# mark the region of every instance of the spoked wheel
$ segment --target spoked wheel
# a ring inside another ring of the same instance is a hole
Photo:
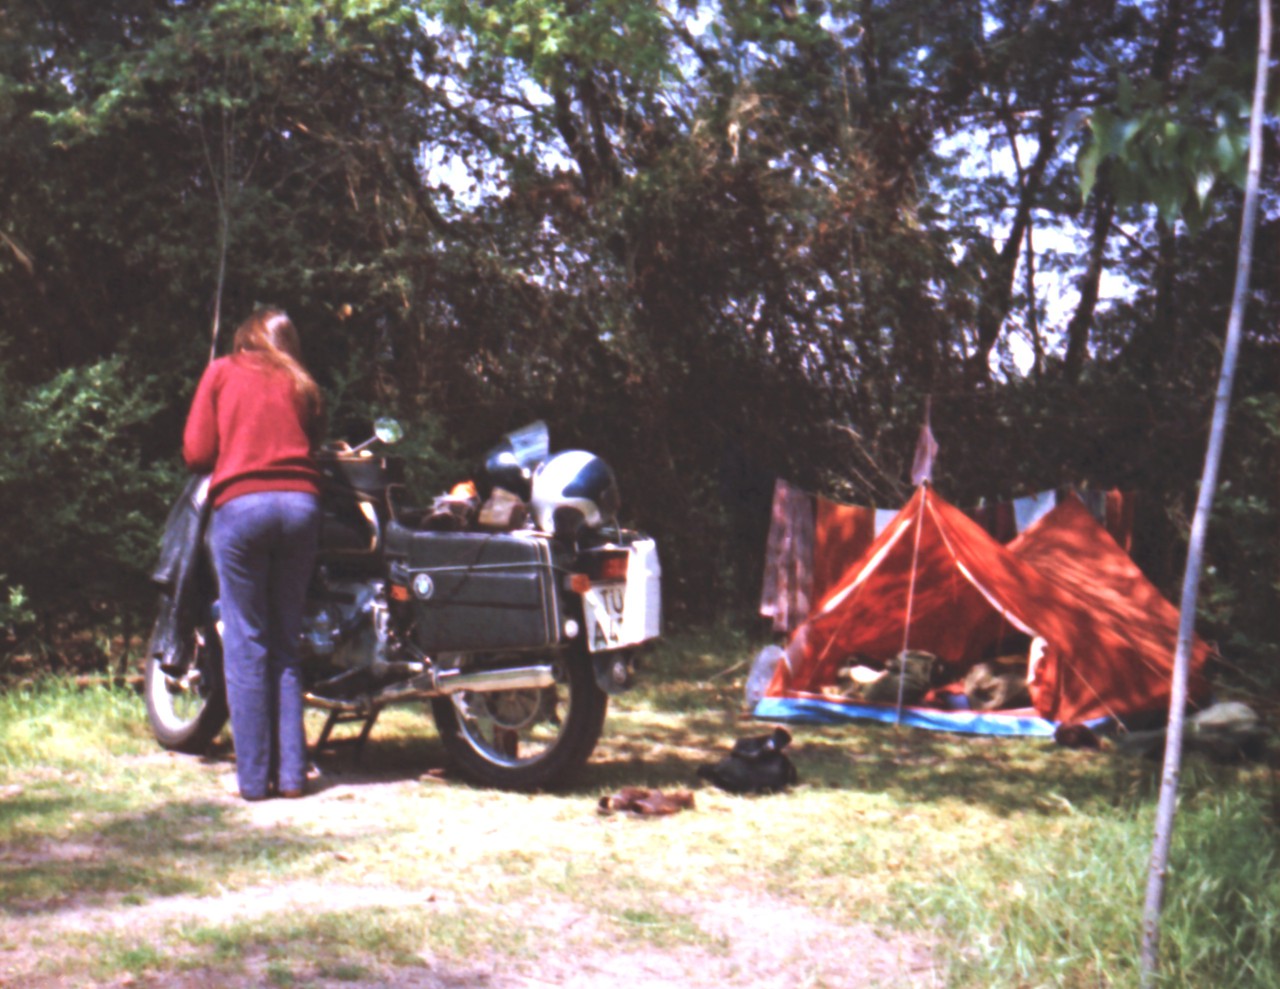
[[[588,760],[600,736],[607,711],[607,695],[597,686],[589,658],[581,649],[553,658],[556,683],[550,687],[500,691],[467,691],[431,700],[433,713],[445,751],[465,775],[478,782],[497,788],[523,790],[554,786],[565,781]],[[462,670],[485,668],[476,657],[466,657]]]
[[[174,647],[165,653],[148,655],[144,686],[147,712],[152,731],[160,745],[167,749],[198,755],[207,750],[228,719],[220,638],[212,620],[192,621],[182,622]]]

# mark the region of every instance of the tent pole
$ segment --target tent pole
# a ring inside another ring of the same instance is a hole
[[[908,649],[918,562],[918,557],[927,491],[927,481],[921,484],[920,504],[916,521],[916,530],[914,536],[913,554],[909,584],[907,607],[904,625],[903,643],[900,655],[900,663],[898,693],[895,714],[895,727],[899,727],[903,705],[906,675],[905,656]]]

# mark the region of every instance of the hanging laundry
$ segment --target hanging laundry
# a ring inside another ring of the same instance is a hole
[[[1104,526],[1115,541],[1127,553],[1132,554],[1132,548],[1135,504],[1137,496],[1135,492],[1125,492],[1117,489],[1106,492],[1106,511]]]
[[[812,607],[838,582],[848,568],[859,561],[876,538],[898,514],[898,510],[845,504],[806,492],[779,478],[775,480],[759,613],[771,619],[774,631],[790,634],[808,615]],[[1011,501],[981,503],[969,513],[998,543],[1007,544],[1055,507],[1059,500],[1057,491],[1047,491]],[[1123,550],[1131,552],[1134,493],[1085,489],[1075,492]]]
[[[1083,489],[1077,488],[1073,491],[1080,499],[1093,517],[1101,524],[1105,526],[1106,522],[1107,491],[1087,488]]]
[[[1057,505],[1057,495],[1055,490],[1049,490],[1040,493],[1016,499],[1012,503],[1017,533],[1022,533]]]
[[[968,513],[992,538],[1003,544],[1012,540],[1018,534],[1013,502],[988,502],[984,501]]]
[[[990,535],[994,532],[995,524],[995,506],[983,499],[976,507],[969,511],[969,516]]]
[[[874,509],[874,516],[875,535],[877,536],[898,516],[898,510],[894,509]]]
[[[992,532],[993,537],[1002,544],[1010,542],[1017,534],[1016,518],[1012,502],[999,502],[994,507],[994,522]]]
[[[770,529],[766,545],[765,565],[760,614],[772,618],[774,631],[789,633],[807,616],[813,597],[814,527],[814,499],[811,495],[778,478],[775,483]]]
[[[1136,492],[1110,489],[1075,488],[1074,492],[1093,516],[1107,531],[1118,545],[1127,553],[1132,554],[1134,511],[1137,498]]]

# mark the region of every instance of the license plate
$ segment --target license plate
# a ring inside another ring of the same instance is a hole
[[[588,624],[588,649],[592,652],[621,648],[630,644],[625,637],[626,583],[595,584],[584,596],[584,609]]]
[[[646,538],[628,546],[626,581],[595,582],[583,595],[588,650],[593,653],[632,646],[659,636],[661,632],[661,570],[655,544]]]

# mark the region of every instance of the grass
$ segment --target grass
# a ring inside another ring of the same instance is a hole
[[[949,985],[960,987],[1134,986],[1158,766],[1110,753],[1072,751],[1036,741],[969,738],[872,725],[792,729],[801,785],[785,795],[751,798],[698,788],[697,810],[661,820],[597,815],[595,800],[623,785],[696,788],[696,767],[719,758],[737,737],[764,729],[740,716],[741,693],[754,645],[720,630],[663,642],[648,658],[636,689],[613,702],[604,740],[580,781],[564,792],[528,795],[483,790],[422,775],[443,761],[430,721],[413,709],[386,713],[375,730],[363,760],[371,781],[394,792],[370,813],[355,775],[349,798],[256,805],[258,814],[229,797],[226,745],[205,760],[162,754],[150,740],[140,699],[128,692],[53,682],[0,695],[0,984],[161,984],[182,978],[226,984],[373,983],[402,968],[425,968],[465,984],[473,971],[537,971],[548,951],[586,958],[615,953],[725,958],[742,947],[705,919],[705,904],[786,904],[842,931],[866,923],[929,944]],[[1220,767],[1192,759],[1187,763],[1162,933],[1163,986],[1280,988],[1280,883],[1274,785],[1267,766]],[[214,911],[215,903],[249,903],[283,889],[293,897],[282,909]],[[200,896],[200,910],[164,914],[160,907]],[[58,926],[75,911],[90,911],[91,923]],[[273,806],[300,813],[276,821]]]

